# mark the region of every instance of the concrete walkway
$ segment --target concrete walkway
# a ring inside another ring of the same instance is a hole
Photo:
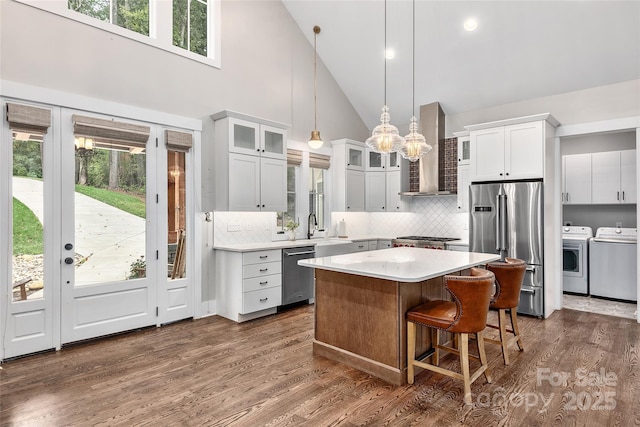
[[[116,208],[79,193],[75,193],[75,254],[85,257],[86,261],[76,267],[75,276],[75,285],[78,286],[125,280],[130,273],[130,265],[140,256],[145,254],[145,220]],[[20,177],[13,177],[13,196],[30,208],[42,223],[44,218],[43,205],[43,183],[39,180]]]

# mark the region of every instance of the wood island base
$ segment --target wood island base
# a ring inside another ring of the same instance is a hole
[[[446,293],[442,285],[442,276],[420,282],[409,283],[362,276],[326,270],[316,269],[315,310],[315,339],[313,343],[313,353],[350,366],[380,378],[392,384],[402,385],[407,383],[406,324],[405,315],[408,310],[430,299],[444,299]],[[416,352],[421,355],[431,347],[430,338],[425,328],[419,328]]]

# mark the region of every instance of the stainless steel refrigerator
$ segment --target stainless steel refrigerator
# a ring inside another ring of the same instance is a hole
[[[521,258],[527,263],[526,272],[521,292],[518,313],[544,317],[543,236],[544,232],[543,209],[543,183],[539,181],[521,181],[517,182],[493,183],[475,183],[470,185],[470,208],[469,243],[471,252],[498,253],[503,257]]]

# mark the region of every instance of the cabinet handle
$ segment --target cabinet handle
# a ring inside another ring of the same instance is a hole
[[[499,176],[503,176],[503,173],[500,173]]]
[[[506,176],[509,176],[509,173],[507,171]]]
[[[261,206],[259,204],[255,206],[259,208]]]
[[[268,270],[268,268],[264,268],[266,269],[261,269],[258,271],[263,272],[269,271]]]
[[[266,255],[262,255],[264,256],[260,256],[260,259],[265,259],[269,257]]]
[[[625,191],[622,191],[622,200],[625,201]]]
[[[268,299],[268,297],[264,297],[266,298],[262,298],[258,301],[262,302],[266,302]]]
[[[258,149],[256,149],[257,152],[261,152],[260,151],[259,147]]]
[[[569,202],[569,193],[566,193],[566,202]]]
[[[263,203],[262,207],[264,208],[265,206]]]
[[[384,210],[385,208],[383,205],[382,209]]]
[[[618,190],[617,195],[617,199],[619,202],[620,198],[620,193]]]
[[[259,282],[260,285],[264,285],[268,284],[268,281],[263,281],[265,282]]]

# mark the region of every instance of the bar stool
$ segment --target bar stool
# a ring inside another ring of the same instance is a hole
[[[444,276],[444,287],[452,296],[454,301],[433,300],[416,307],[407,312],[407,373],[409,385],[414,383],[414,365],[426,369],[464,381],[464,402],[471,405],[471,393],[470,386],[483,372],[487,382],[491,383],[491,378],[487,363],[484,345],[483,334],[487,321],[488,308],[491,296],[491,290],[495,280],[494,274],[487,270],[472,268],[470,276]],[[431,328],[432,340],[434,351],[431,364],[415,359],[416,335],[416,324]],[[461,373],[439,367],[439,350],[443,350],[460,356]],[[440,345],[438,330],[454,333],[458,343],[458,349]],[[468,336],[475,333],[477,337],[478,356],[470,355],[468,351]],[[470,375],[469,368],[469,357],[480,360],[481,366]]]
[[[492,343],[501,345],[504,362],[505,365],[509,365],[508,345],[516,342],[520,351],[524,351],[524,347],[518,327],[516,310],[518,306],[521,288],[526,270],[526,263],[522,260],[514,258],[506,258],[504,262],[494,262],[487,264],[486,269],[495,273],[496,291],[489,308],[498,311],[498,325],[487,325],[488,327],[499,330],[500,340],[485,338],[485,341]],[[506,324],[506,312],[508,309],[510,313],[511,323],[511,329],[507,329]],[[508,337],[506,333],[512,333],[514,336]]]

